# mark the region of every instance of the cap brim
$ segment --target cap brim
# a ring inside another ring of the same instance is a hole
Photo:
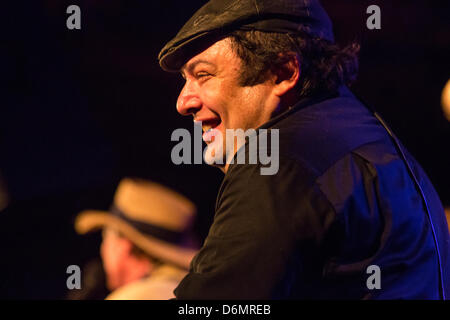
[[[191,248],[186,248],[178,246],[172,244],[155,238],[149,235],[145,235],[132,226],[121,219],[112,215],[104,211],[89,210],[81,212],[76,218],[75,223],[75,230],[80,234],[84,234],[107,227],[110,227],[119,232],[141,249],[151,256],[187,269],[189,269],[190,263],[197,252],[198,251]]]
[[[162,69],[169,72],[179,72],[187,61],[196,55],[205,50],[214,43],[224,38],[225,36],[225,30],[219,31],[205,31],[187,39],[183,39],[177,43],[169,42],[161,51],[158,58]]]

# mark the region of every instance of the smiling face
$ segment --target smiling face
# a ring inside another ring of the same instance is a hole
[[[239,80],[240,74],[241,60],[232,49],[230,40],[226,38],[215,43],[207,49],[189,60],[183,67],[181,72],[186,82],[178,98],[177,105],[178,112],[183,115],[192,115],[195,121],[202,121],[203,137],[209,148],[215,150],[211,153],[207,149],[205,159],[209,163],[208,155],[217,159],[222,158],[224,165],[218,165],[226,172],[228,166],[225,158],[226,154],[226,129],[241,129],[245,131],[251,128],[257,128],[269,120],[281,101],[274,91],[276,84],[274,79],[270,78],[264,83],[252,86],[241,86]],[[219,132],[224,139],[210,139]],[[234,155],[237,149],[236,145],[230,154]]]

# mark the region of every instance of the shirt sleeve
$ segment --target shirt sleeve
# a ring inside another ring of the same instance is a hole
[[[292,283],[307,282],[310,270],[320,270],[316,265],[320,259],[316,249],[335,216],[332,208],[319,190],[315,188],[311,176],[301,165],[294,161],[287,161],[281,164],[277,174],[270,176],[261,175],[259,165],[235,165],[231,167],[224,180],[218,198],[215,217],[203,247],[193,260],[190,273],[186,276],[175,291],[176,299],[273,299],[289,297]]]

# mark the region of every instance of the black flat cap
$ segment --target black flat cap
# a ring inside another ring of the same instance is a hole
[[[211,0],[198,10],[181,29],[174,39],[168,42],[161,51],[158,58],[161,66],[165,71],[176,72],[191,58],[234,30],[256,30],[269,32],[292,33],[298,32],[301,27],[312,35],[334,43],[334,38],[330,19],[318,0]]]

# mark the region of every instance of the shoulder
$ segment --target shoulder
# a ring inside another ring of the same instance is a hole
[[[131,283],[117,289],[110,294],[105,300],[167,300],[175,297],[173,292],[174,290],[182,279],[187,273],[186,271],[180,269],[169,267],[160,267],[151,275],[143,279]]]
[[[387,133],[370,111],[347,89],[340,96],[322,101],[298,108],[294,107],[292,112],[276,121],[270,123],[269,130],[279,130],[279,148],[280,158],[286,157],[296,159],[318,176],[322,174],[332,165],[356,148],[368,143],[382,140],[386,143]]]

